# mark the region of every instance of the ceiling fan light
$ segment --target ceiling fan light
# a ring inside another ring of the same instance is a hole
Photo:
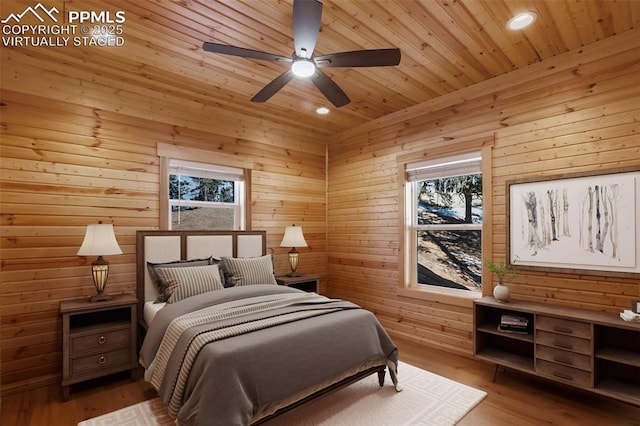
[[[312,60],[306,59],[298,59],[293,62],[291,69],[295,76],[304,78],[309,77],[315,73],[315,65]]]
[[[529,11],[527,12],[521,13],[515,16],[509,20],[507,24],[507,28],[511,30],[519,30],[529,26],[535,21],[537,16],[534,12]]]

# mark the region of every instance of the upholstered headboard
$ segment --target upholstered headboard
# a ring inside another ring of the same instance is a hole
[[[138,318],[143,318],[144,303],[155,299],[158,294],[157,290],[153,284],[146,266],[147,262],[157,263],[204,258],[211,256],[218,259],[224,256],[235,257],[253,257],[266,255],[266,231],[173,231],[139,230],[136,236],[136,261],[137,269],[136,274],[138,306]]]

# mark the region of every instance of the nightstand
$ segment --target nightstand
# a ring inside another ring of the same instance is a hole
[[[91,303],[88,298],[61,301],[60,312],[62,316],[63,370],[62,380],[63,400],[69,400],[70,385],[121,371],[129,370],[133,381],[137,367],[137,318],[137,299],[130,294],[113,295],[111,300]]]
[[[319,276],[310,274],[300,274],[300,276],[293,277],[285,275],[283,276],[277,276],[276,280],[279,285],[283,285],[295,288],[309,292],[318,292],[319,282]]]

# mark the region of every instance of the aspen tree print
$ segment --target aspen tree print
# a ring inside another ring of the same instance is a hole
[[[640,208],[637,203],[640,198],[640,172],[620,173],[550,180],[538,182],[508,183],[509,201],[509,256],[511,263],[518,265],[551,267],[636,273],[640,272]]]

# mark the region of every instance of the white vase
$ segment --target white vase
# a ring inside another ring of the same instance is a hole
[[[505,285],[499,282],[494,288],[493,290],[493,294],[495,299],[501,302],[507,302],[509,299],[510,291],[509,293],[509,288]]]

